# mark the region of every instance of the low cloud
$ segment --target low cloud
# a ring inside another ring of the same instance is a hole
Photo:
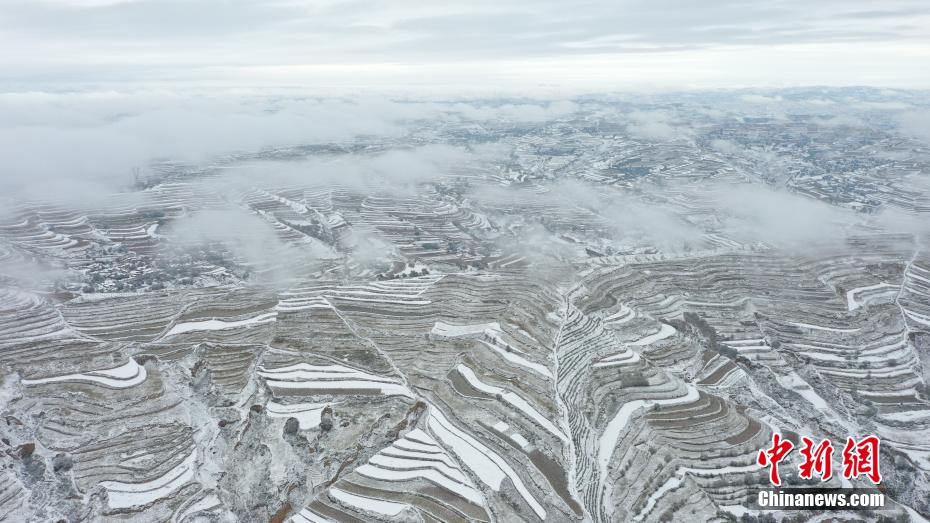
[[[730,155],[738,154],[744,150],[741,146],[729,140],[715,139],[710,142],[711,148],[719,152]]]
[[[907,135],[923,141],[930,144],[930,110],[924,109],[902,113],[896,116],[896,120],[900,131]]]
[[[867,124],[860,118],[849,115],[838,115],[840,116],[826,117],[814,117],[811,121],[816,124],[823,127],[867,127]]]
[[[741,100],[747,103],[754,104],[773,104],[782,102],[783,98],[780,96],[769,96],[758,94],[745,94],[740,97]]]
[[[825,203],[781,190],[772,189],[758,184],[750,186],[719,186],[713,193],[713,197],[722,217],[722,231],[725,235],[747,244],[762,242],[789,251],[806,251],[828,249],[844,242],[850,228],[859,218],[851,211],[837,208]]]
[[[144,173],[154,161],[167,160],[203,165],[230,153],[253,153],[268,148],[351,142],[359,136],[388,140],[406,135],[418,122],[455,121],[476,121],[540,122],[571,115],[580,108],[569,101],[539,101],[520,103],[401,101],[361,96],[353,98],[308,98],[225,92],[204,96],[161,91],[126,93],[107,91],[59,94],[38,92],[0,94],[0,150],[4,159],[5,176],[0,186],[6,194],[29,199],[62,201],[72,205],[95,200],[99,195],[125,190],[135,182],[135,174]],[[423,178],[488,153],[489,148],[477,147],[466,153],[464,148],[438,145],[395,150],[361,160],[348,158],[361,175],[403,182]]]
[[[627,126],[627,130],[632,136],[652,141],[665,141],[691,137],[690,128],[683,124],[670,113],[665,111],[634,111],[626,115],[631,122]]]
[[[207,100],[164,95],[139,96],[41,95],[27,93],[21,97],[37,111],[35,115],[26,114],[15,105],[16,97],[6,96],[0,106],[0,132],[6,175],[3,184],[5,191],[32,198],[79,200],[88,193],[117,191],[133,183],[133,173],[147,169],[153,161],[164,159],[202,164],[226,153],[258,151],[264,148],[346,141],[360,135],[397,136],[405,132],[397,120],[411,116],[406,107],[396,108],[377,103],[370,107],[364,103],[331,99],[282,101],[228,97]]]
[[[641,200],[635,195],[574,180],[563,180],[556,183],[546,192],[535,193],[520,189],[483,187],[469,194],[470,199],[494,212],[503,210],[515,212],[518,220],[506,215],[496,217],[502,222],[502,230],[520,230],[518,243],[535,255],[548,254],[561,259],[585,256],[583,246],[565,241],[560,235],[564,234],[589,243],[592,247],[619,250],[657,248],[665,252],[679,252],[696,243],[701,234],[700,230],[686,221],[669,207]],[[561,230],[558,218],[577,213],[588,214],[588,219],[599,225],[599,230],[585,231]],[[540,226],[548,223],[549,230]]]
[[[272,224],[258,215],[239,208],[231,207],[200,211],[173,220],[158,231],[163,240],[160,256],[171,256],[186,253],[198,256],[207,256],[208,260],[228,268],[240,267],[251,272],[250,281],[277,286],[286,286],[287,282],[300,274],[297,269],[321,258],[338,256],[329,247],[319,242],[309,241],[299,245],[290,245],[281,240]]]
[[[442,177],[459,173],[465,168],[478,166],[484,163],[499,161],[508,151],[495,146],[469,147],[440,144],[429,144],[423,146],[404,148],[393,148],[386,151],[322,155],[294,161],[252,161],[229,170],[221,177],[211,182],[220,187],[248,187],[258,184],[268,188],[278,186],[323,187],[335,185],[368,193],[414,194],[422,183],[436,181]]]
[[[504,104],[478,104],[458,103],[451,106],[446,110],[459,114],[463,119],[481,121],[505,120],[511,122],[542,122],[565,117],[576,113],[581,107],[573,101],[555,101],[549,102],[543,101],[538,103]]]
[[[385,264],[393,259],[395,252],[394,246],[382,238],[374,228],[362,225],[352,227],[349,232],[342,240],[351,255],[352,260],[364,267],[370,268]]]

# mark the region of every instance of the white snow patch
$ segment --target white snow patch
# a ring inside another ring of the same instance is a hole
[[[454,325],[441,322],[436,322],[432,328],[430,334],[443,337],[479,337],[487,335],[493,337],[501,333],[502,330],[498,322],[485,323],[481,324],[458,325]]]
[[[680,486],[682,482],[682,477],[674,476],[668,480],[651,494],[647,501],[647,503],[636,517],[634,517],[634,521],[641,521],[652,509],[658,500],[668,492]]]
[[[618,312],[605,318],[602,320],[605,325],[614,325],[623,324],[628,322],[636,317],[636,313],[633,309],[622,304],[620,304],[620,308]]]
[[[397,516],[406,509],[409,505],[367,497],[359,496],[334,487],[329,489],[329,495],[335,499],[345,504],[356,508],[364,512],[372,512],[386,516],[393,517]]]
[[[193,479],[196,471],[196,449],[184,461],[160,477],[147,482],[133,483],[114,481],[104,481],[100,483],[108,492],[108,506],[112,508],[127,508],[145,505],[153,502],[166,496],[175,490]]]
[[[836,332],[849,333],[856,332],[862,330],[859,328],[853,328],[849,329],[825,327],[811,324],[796,322],[791,322],[792,325],[803,328],[814,330],[819,330],[823,331]]]
[[[20,380],[23,385],[34,385],[58,382],[90,382],[113,388],[128,388],[144,382],[147,377],[145,367],[139,364],[131,357],[126,364],[116,368],[44,378]]]
[[[529,441],[520,434],[515,432],[510,434],[510,438],[524,449],[529,446]]]
[[[487,384],[480,380],[470,368],[464,365],[459,364],[456,369],[470,385],[481,391],[491,395],[495,395],[500,394],[503,400],[515,407],[555,436],[567,442],[568,438],[562,432],[559,428],[543,415],[521,396],[502,388]]]
[[[189,516],[197,513],[198,512],[209,510],[219,507],[222,503],[216,494],[211,493],[189,506],[177,517],[177,521],[184,521]]]
[[[830,410],[826,401],[813,390],[811,386],[793,371],[786,375],[777,375],[776,379],[785,388],[795,391],[819,410],[823,411]]]
[[[360,475],[388,481],[403,481],[413,479],[425,479],[480,506],[486,505],[483,496],[461,469],[435,441],[430,435],[419,429],[415,429],[393,444],[381,450],[366,463],[354,470]]]
[[[889,421],[910,422],[925,418],[930,417],[930,410],[912,410],[910,411],[896,412],[884,414],[881,415],[881,418]]]
[[[298,420],[300,430],[307,430],[319,426],[322,412],[328,404],[324,403],[320,404],[314,403],[301,403],[289,405],[285,405],[273,402],[269,402],[266,407],[266,411],[269,417],[278,418],[288,418],[292,417]]]
[[[623,352],[605,357],[593,364],[592,367],[597,368],[601,368],[622,365],[631,365],[640,362],[640,355],[634,351],[628,350],[624,350]]]
[[[674,335],[677,331],[673,326],[663,323],[660,328],[656,333],[652,334],[633,342],[629,343],[629,345],[638,346],[644,346],[665,339]]]
[[[687,385],[687,394],[681,397],[657,400],[636,400],[625,403],[606,426],[599,440],[598,460],[601,482],[607,477],[607,471],[610,460],[620,436],[631,416],[638,409],[655,405],[668,405],[693,402],[699,398],[699,391],[691,385]]]
[[[376,390],[385,395],[399,395],[411,397],[411,393],[407,387],[393,379],[372,374],[356,369],[340,365],[311,365],[304,362],[293,365],[272,369],[261,368],[257,373],[266,379],[266,383],[272,390],[279,389],[292,389],[323,390],[346,389]]]
[[[857,309],[861,306],[874,299],[884,296],[894,295],[900,286],[886,283],[880,283],[873,285],[860,287],[847,291],[847,300],[848,310],[852,311]],[[870,295],[861,300],[857,300],[856,296],[865,293]],[[873,291],[880,289],[888,289],[878,293],[871,293],[867,291]]]
[[[529,369],[547,378],[552,379],[553,377],[548,368],[540,364],[532,362],[512,352],[509,352],[496,344],[489,343],[481,339],[481,343],[482,343],[496,352],[505,359],[511,362]]]
[[[179,323],[172,327],[165,335],[166,337],[189,332],[222,330],[240,327],[250,327],[275,322],[277,316],[277,312],[270,312],[246,319],[234,321],[225,321],[214,319]]]
[[[542,505],[533,497],[519,476],[505,460],[472,437],[454,426],[437,408],[431,407],[428,424],[429,429],[453,451],[482,481],[495,491],[499,491],[504,477],[509,477],[520,494],[539,518],[545,520],[546,512]]]
[[[508,361],[531,370],[549,379],[554,378],[546,366],[532,362],[516,353],[515,349],[500,338],[503,332],[498,322],[492,322],[479,324],[457,325],[448,324],[443,322],[436,322],[430,332],[431,336],[450,338],[468,338],[477,339]],[[493,343],[489,342],[482,338],[493,340]],[[509,351],[500,345],[510,347]]]
[[[336,523],[334,520],[317,514],[306,508],[293,516],[290,520],[293,523]]]

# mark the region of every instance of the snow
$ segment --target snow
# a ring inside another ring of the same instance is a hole
[[[593,364],[593,368],[601,368],[622,365],[631,365],[640,361],[640,355],[632,351],[625,350],[623,352],[606,357]]]
[[[341,214],[337,212],[335,212],[327,216],[327,223],[332,227],[337,227],[345,223],[345,220]]]
[[[642,521],[654,507],[658,500],[668,492],[680,486],[685,475],[689,474],[706,477],[712,476],[754,472],[758,471],[758,465],[749,465],[747,466],[730,466],[713,469],[703,469],[688,467],[682,467],[676,470],[675,475],[667,480],[665,483],[653,492],[648,499],[646,504],[640,512],[634,519],[634,521]]]
[[[660,498],[668,492],[676,488],[681,485],[682,481],[680,477],[675,476],[666,481],[666,482],[652,493],[648,499],[646,504],[640,512],[634,519],[634,521],[641,521],[652,509]]]
[[[618,312],[605,318],[602,320],[604,324],[613,324],[613,325],[626,323],[633,319],[636,315],[634,310],[626,306],[621,304]]]
[[[415,460],[433,462],[441,462],[442,466],[438,463],[435,464],[451,477],[467,484],[467,480],[458,467],[445,453],[436,448],[432,451],[419,451],[406,449],[399,446],[393,445],[382,450],[376,457],[385,459],[384,463],[391,462],[393,457],[399,460]],[[405,468],[405,465],[397,468]]]
[[[538,363],[534,363],[515,353],[515,349],[509,351],[498,344],[507,344],[500,339],[503,332],[498,322],[462,325],[454,325],[441,322],[436,322],[429,333],[433,336],[453,338],[463,337],[479,339],[482,343],[505,359],[513,363],[524,367],[549,379],[554,378],[548,368]],[[494,343],[483,340],[484,337],[492,339]]]
[[[855,310],[872,299],[882,296],[895,294],[900,286],[886,283],[880,283],[873,285],[860,287],[847,291],[847,300],[848,310],[851,311]],[[861,302],[856,300],[856,295],[873,290],[882,289],[888,289],[889,290],[879,293],[872,293]]]
[[[521,396],[502,388],[486,384],[477,377],[471,369],[464,365],[460,364],[455,368],[472,386],[481,391],[493,395],[500,394],[503,400],[515,407],[551,433],[564,441],[568,442],[568,439],[549,419],[545,417]]]
[[[354,470],[361,475],[388,481],[401,481],[420,478],[430,481],[479,505],[484,506],[484,500],[481,493],[475,489],[474,485],[458,466],[435,441],[431,436],[419,429],[415,429],[402,438],[373,456],[369,462]]]
[[[290,199],[263,190],[259,191],[264,195],[277,201],[287,206],[297,214],[307,214],[309,211],[308,207],[305,205]]]
[[[524,438],[521,434],[515,432],[510,434],[510,438],[519,445],[523,448],[529,447],[529,441]]]
[[[495,491],[499,491],[504,477],[509,477],[517,490],[531,508],[542,521],[546,518],[546,511],[532,495],[528,490],[522,480],[506,461],[482,444],[453,425],[445,417],[437,408],[431,406],[428,424],[429,429],[441,440],[452,449],[462,462],[466,464],[481,480]]]
[[[58,382],[90,382],[113,388],[129,388],[144,382],[147,377],[146,369],[140,365],[131,357],[127,363],[119,367],[97,371],[34,379],[21,379],[22,385],[34,385]]]
[[[502,421],[497,421],[492,427],[500,432],[504,432],[509,428],[508,424]]]
[[[266,407],[266,411],[269,417],[278,418],[288,418],[292,417],[298,420],[300,430],[307,430],[319,426],[322,412],[328,404],[306,403],[301,403],[290,405],[284,405],[273,402],[269,402]]]
[[[806,382],[798,375],[793,371],[786,375],[777,375],[776,379],[785,388],[795,391],[819,410],[823,411],[830,410],[827,402],[814,391],[807,382]]]
[[[749,296],[735,299],[728,302],[706,302],[687,300],[683,301],[684,305],[703,307],[733,307],[738,306],[750,300]]]
[[[478,505],[484,505],[484,499],[477,490],[457,482],[437,471],[427,462],[419,462],[420,469],[410,468],[398,470],[384,468],[370,464],[362,465],[355,470],[356,473],[374,479],[393,482],[420,479],[424,479],[442,487]]]
[[[907,358],[910,352],[904,339],[900,341],[876,347],[859,347],[860,353],[858,360],[863,361],[882,362],[887,361],[892,358]],[[826,344],[816,345],[793,343],[792,347],[805,350],[805,355],[813,359],[825,361],[834,361],[839,362],[846,361],[844,353],[851,348],[844,345],[835,345],[829,346]]]
[[[548,431],[563,441],[567,442],[568,438],[548,419],[546,418],[534,408],[522,397],[512,392],[505,392],[502,396],[504,400],[513,405],[546,429]]]
[[[907,411],[881,414],[881,418],[889,421],[910,422],[930,416],[930,411],[926,410],[915,410],[913,411]]]
[[[888,378],[913,374],[913,369],[909,366],[903,365],[886,371],[870,369],[851,369],[844,371],[842,370],[822,368],[817,371],[821,374],[836,376],[841,376],[855,378],[863,378],[870,374],[874,378]]]
[[[840,328],[836,328],[824,327],[816,325],[796,322],[790,322],[795,326],[808,329],[825,331],[834,332],[839,332],[846,333],[857,332],[861,330],[860,328],[844,329]]]
[[[348,389],[377,390],[382,394],[389,396],[392,395],[411,396],[410,391],[402,385],[393,383],[383,383],[368,381],[355,380],[333,381],[288,381],[266,380],[267,385],[272,388],[283,389],[300,389],[323,390]]]
[[[68,302],[73,304],[82,303],[98,302],[113,299],[132,297],[137,297],[139,294],[131,292],[126,292],[122,293],[85,293],[78,296]]]
[[[266,384],[273,389],[310,389],[323,390],[346,389],[376,390],[385,395],[398,395],[412,397],[410,389],[393,379],[367,373],[363,371],[340,365],[312,365],[305,363],[299,363],[293,365],[272,369],[261,368],[257,373],[266,380]]]
[[[293,516],[290,520],[293,523],[335,523],[334,520],[321,516],[313,512],[308,509],[304,509]]]
[[[203,498],[187,507],[177,518],[177,521],[185,521],[187,517],[201,511],[210,510],[215,508],[221,506],[222,502],[216,495],[211,493],[203,497]]]
[[[467,480],[462,472],[444,462],[429,462],[430,456],[421,454],[407,455],[402,450],[396,453],[382,452],[375,455],[369,460],[370,464],[376,465],[382,468],[392,470],[414,470],[427,466],[448,477],[460,483],[467,484]]]
[[[930,327],[930,317],[920,314],[904,309],[904,311],[908,318],[920,324]]]
[[[928,520],[923,516],[910,507],[903,504],[898,505],[905,510],[908,514],[910,521],[918,523],[928,523]]]
[[[513,260],[508,261],[500,265],[501,268],[505,268],[511,265],[524,261],[526,258],[521,256]]]
[[[729,466],[717,468],[704,468],[682,467],[675,474],[682,475],[686,473],[705,477],[709,476],[724,475],[739,473],[747,473],[759,471],[758,465],[752,464],[753,465],[737,466]]]
[[[377,299],[358,297],[341,295],[337,295],[332,297],[342,300],[363,302],[370,303],[389,304],[412,305],[428,305],[432,303],[430,300],[422,300],[400,299],[395,300]]]
[[[663,323],[660,329],[656,333],[652,334],[633,342],[629,343],[629,345],[638,346],[645,346],[672,336],[677,332],[673,326]]]
[[[505,359],[511,362],[524,367],[537,373],[546,378],[552,379],[553,377],[548,368],[543,365],[532,362],[512,352],[508,352],[496,344],[492,344],[485,341],[481,340],[482,343],[496,352]]]
[[[222,330],[240,327],[249,327],[274,322],[276,322],[277,312],[270,312],[246,319],[235,321],[225,321],[214,319],[180,323],[175,325],[169,332],[165,334],[165,337],[189,332]]]
[[[392,447],[404,451],[427,453],[443,453],[442,449],[434,445],[424,444],[413,440],[409,439],[403,439],[396,441]]]
[[[723,344],[728,346],[737,347],[748,346],[752,346],[752,347],[765,345],[765,338],[759,338],[757,339],[748,339],[738,340],[724,341]]]
[[[756,515],[760,513],[760,511],[747,508],[741,505],[719,505],[719,509],[740,518],[744,515]]]
[[[447,337],[463,337],[479,335],[485,335],[494,336],[502,332],[499,322],[479,324],[457,325],[447,324],[443,322],[436,322],[430,331],[432,335]]]
[[[687,387],[688,393],[682,397],[658,400],[635,400],[624,404],[607,425],[599,440],[598,463],[602,482],[607,476],[607,471],[610,460],[622,432],[634,412],[641,408],[657,405],[668,405],[693,402],[699,398],[698,390],[689,384]]]
[[[312,365],[305,363],[301,363],[293,365],[271,369],[263,368],[257,373],[261,376],[281,380],[294,380],[309,381],[323,379],[330,379],[334,380],[351,378],[388,383],[395,383],[392,379],[372,374],[352,368],[340,365]]]
[[[334,309],[326,298],[317,296],[319,297],[299,298],[288,298],[280,300],[274,310],[282,312],[291,312],[310,309]]]
[[[494,395],[503,392],[504,389],[484,383],[475,375],[474,371],[465,365],[459,364],[456,368],[457,372],[462,375],[471,386],[480,391],[490,395]]]
[[[391,517],[397,516],[406,509],[409,505],[360,496],[333,487],[329,489],[329,495],[335,499],[347,505],[352,506],[364,512],[372,512]]]
[[[193,479],[196,471],[196,449],[181,463],[160,477],[147,482],[137,483],[132,483],[113,481],[104,481],[99,484],[108,491],[108,506],[115,509],[135,507],[148,504],[164,497]]]

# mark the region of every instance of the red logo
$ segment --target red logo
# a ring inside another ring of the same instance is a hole
[[[772,447],[768,449],[760,450],[757,458],[757,462],[761,467],[771,466],[770,475],[770,480],[772,484],[777,486],[781,485],[778,469],[778,465],[790,452],[794,448],[794,444],[788,440],[783,440],[779,433],[774,433]]]
[[[832,476],[832,458],[834,450],[832,443],[828,440],[823,438],[814,449],[814,441],[807,437],[802,437],[803,446],[800,451],[804,458],[804,460],[799,467],[799,476],[804,479],[812,479],[815,471],[819,476],[822,481],[828,481]]]
[[[867,476],[875,485],[881,482],[881,475],[879,469],[879,449],[880,441],[878,437],[874,436],[869,436],[861,439],[857,444],[853,438],[849,437],[843,450],[843,471],[844,477],[851,479],[863,475]]]
[[[843,477],[847,479],[854,479],[864,475],[874,484],[879,484],[882,480],[879,468],[879,455],[880,441],[877,436],[869,435],[857,441],[851,437],[847,438],[846,443],[842,451]],[[803,479],[814,479],[815,475],[822,481],[828,481],[833,475],[833,462],[834,448],[831,440],[823,439],[817,442],[807,437],[802,437],[800,450],[803,460],[799,467],[799,477]],[[757,461],[759,467],[770,467],[770,480],[773,485],[780,486],[782,481],[779,472],[779,464],[794,450],[794,445],[790,440],[784,439],[780,433],[773,433],[771,447],[759,451]]]

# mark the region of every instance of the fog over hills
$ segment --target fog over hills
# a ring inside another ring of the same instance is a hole
[[[890,517],[919,519],[930,510],[930,407],[927,384],[930,349],[930,203],[925,92],[859,88],[809,88],[526,98],[307,97],[227,93],[207,98],[162,92],[11,93],[1,97],[6,171],[0,232],[0,278],[3,440],[11,465],[3,468],[0,512],[10,520],[279,521],[600,521],[719,520],[761,517],[745,506],[746,494],[769,481],[755,457],[776,432],[844,440],[847,435],[878,434]],[[785,481],[804,485],[793,469]]]
[[[620,522],[927,521],[930,517],[930,9],[921,1],[705,2],[620,0],[435,2],[344,0],[3,0],[0,10],[0,117],[0,522]],[[783,487],[877,488],[886,501],[882,510],[770,510],[752,503],[772,483],[763,459],[776,434],[796,446],[780,467]],[[881,480],[845,476],[844,442],[878,436]],[[832,478],[800,477],[804,437],[833,441]]]

